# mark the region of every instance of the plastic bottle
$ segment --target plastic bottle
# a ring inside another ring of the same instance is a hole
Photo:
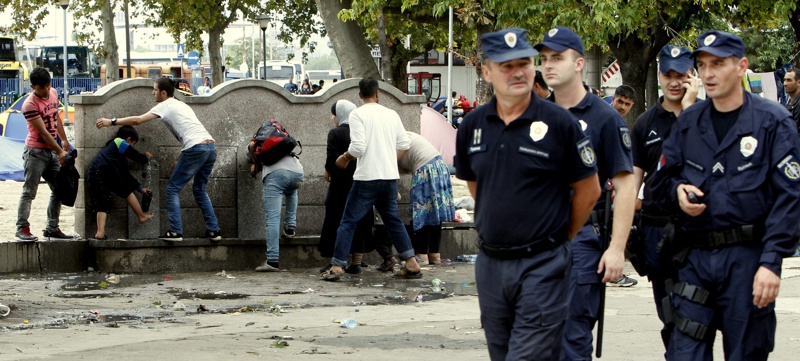
[[[351,318],[347,318],[347,319],[342,320],[340,324],[343,328],[351,329],[355,329],[358,325],[358,323],[355,319]]]
[[[461,255],[457,256],[457,261],[463,262],[474,263],[476,262],[478,255],[476,254],[470,254],[468,255]]]
[[[442,286],[443,282],[440,279],[436,278],[431,281],[431,286],[432,284],[431,290],[434,292],[442,292]]]

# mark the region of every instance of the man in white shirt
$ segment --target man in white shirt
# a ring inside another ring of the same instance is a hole
[[[164,124],[182,145],[181,155],[166,186],[167,213],[170,229],[159,239],[176,242],[183,240],[183,232],[180,205],[180,191],[190,180],[194,179],[192,188],[195,199],[203,215],[206,226],[205,237],[216,242],[221,239],[219,224],[209,197],[206,191],[206,186],[217,156],[214,140],[188,105],[174,98],[175,86],[169,78],[158,78],[154,84],[153,93],[157,105],[145,114],[123,118],[99,118],[96,122],[96,128],[100,128],[119,125],[139,125],[154,119],[161,118]]]
[[[397,164],[398,154],[403,155],[410,148],[410,142],[399,116],[395,111],[378,104],[379,98],[378,81],[373,78],[366,78],[359,81],[359,96],[364,104],[350,114],[350,130],[351,142],[347,151],[336,160],[337,167],[345,169],[350,161],[358,159],[356,170],[353,176],[354,182],[348,196],[345,210],[338,230],[331,267],[321,275],[324,280],[335,281],[344,273],[356,225],[374,205],[382,217],[387,231],[398,253],[398,258],[406,260],[406,266],[395,275],[404,278],[421,278],[420,266],[414,258],[415,254],[403,222],[399,216],[397,202],[397,182],[399,175]]]

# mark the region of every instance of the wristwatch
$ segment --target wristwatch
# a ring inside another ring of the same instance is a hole
[[[116,126],[117,120],[117,118],[112,118],[111,120],[111,124],[112,126]]]

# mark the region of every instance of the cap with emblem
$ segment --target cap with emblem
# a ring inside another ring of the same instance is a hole
[[[481,38],[481,42],[485,57],[489,58],[492,62],[501,63],[516,59],[532,57],[538,55],[538,52],[532,48],[527,38],[526,30],[518,28],[510,28],[501,30],[496,32],[483,34]]]
[[[665,74],[672,70],[680,74],[684,74],[692,68],[694,63],[691,57],[692,52],[687,48],[670,45],[666,45],[661,50],[659,54],[659,71],[663,74]]]
[[[698,45],[701,46],[692,53],[692,58],[697,57],[700,52],[705,52],[721,58],[726,58],[732,56],[740,58],[745,57],[745,45],[742,39],[735,35],[725,32],[713,30],[702,34],[698,38]]]
[[[568,49],[572,49],[578,52],[582,55],[584,55],[584,50],[581,37],[569,28],[562,26],[557,26],[546,33],[542,42],[533,47],[539,52],[544,46],[557,52],[561,52]]]

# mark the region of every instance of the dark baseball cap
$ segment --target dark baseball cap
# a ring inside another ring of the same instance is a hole
[[[495,32],[483,34],[481,40],[484,56],[494,62],[499,63],[505,62],[516,59],[532,57],[538,55],[538,52],[532,48],[526,34],[526,30],[518,28],[509,28]]]
[[[702,34],[698,38],[698,47],[692,54],[693,59],[701,52],[706,52],[712,55],[722,58],[726,58],[731,56],[735,56],[741,58],[745,56],[745,45],[742,39],[735,35],[725,32],[713,30]]]
[[[582,55],[584,55],[584,50],[581,37],[569,28],[562,26],[557,26],[546,33],[542,42],[535,45],[534,48],[539,52],[544,46],[557,52],[561,52],[568,49],[572,49],[578,52]]]
[[[694,62],[691,55],[693,53],[687,48],[670,45],[666,45],[661,50],[659,54],[659,71],[663,74],[665,74],[672,70],[680,74],[684,74],[690,70],[693,66]]]

